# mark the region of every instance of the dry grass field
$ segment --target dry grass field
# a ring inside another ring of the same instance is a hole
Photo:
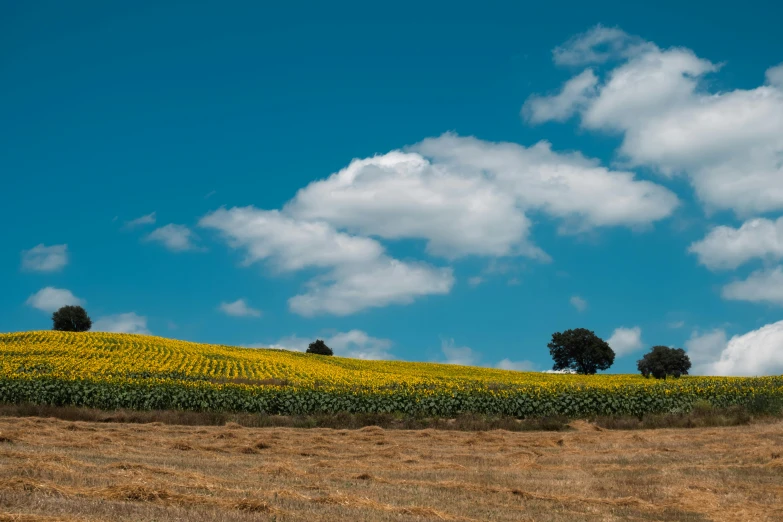
[[[1,417],[0,422],[0,521],[52,521],[56,520],[157,521],[392,521],[437,520],[472,521],[710,521],[783,521],[783,421],[732,427],[619,431],[604,429],[576,420],[568,432],[385,430],[375,426],[354,430],[273,428],[249,428],[234,424],[207,427],[170,425],[74,422],[49,418]]]

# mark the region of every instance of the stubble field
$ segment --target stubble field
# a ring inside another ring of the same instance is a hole
[[[1,417],[0,422],[0,521],[98,520],[221,521],[287,520],[312,522],[342,520],[383,521],[443,520],[466,521],[630,521],[779,521],[783,519],[783,422],[758,423],[736,427],[621,431],[602,429],[583,421],[574,421],[569,432],[386,430],[375,426],[354,430],[270,428],[248,428],[233,424],[215,427],[77,422],[39,418]]]

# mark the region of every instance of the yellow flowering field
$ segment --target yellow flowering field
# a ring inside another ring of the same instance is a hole
[[[427,363],[391,361],[367,361],[269,349],[252,349],[193,343],[152,336],[129,334],[38,331],[0,334],[0,401],[13,403],[68,404],[103,408],[180,409],[298,414],[325,412],[398,412],[407,414],[452,415],[464,412],[513,415],[520,417],[555,414],[575,416],[598,414],[640,414],[667,411],[686,411],[696,399],[708,400],[717,406],[766,404],[783,399],[783,376],[753,378],[687,377],[658,381],[635,375],[562,375]]]

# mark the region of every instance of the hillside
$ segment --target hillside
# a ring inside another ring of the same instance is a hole
[[[688,377],[658,381],[635,375],[558,375],[428,363],[392,361],[367,361],[268,349],[253,349],[193,343],[150,336],[127,334],[37,331],[0,334],[0,401],[82,405],[106,408],[165,408],[285,413],[356,411],[449,415],[461,412],[474,412],[526,416],[560,413],[575,416],[597,413],[641,413],[687,410],[693,402],[702,398],[718,406],[750,403],[783,397],[783,377],[747,378]]]

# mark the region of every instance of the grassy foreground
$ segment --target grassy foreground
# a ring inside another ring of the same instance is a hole
[[[752,412],[775,413],[783,402],[783,376],[752,378],[687,377],[662,381],[649,380],[637,375],[557,375],[438,364],[391,361],[367,361],[266,349],[251,349],[192,343],[150,336],[123,334],[40,331],[0,334],[0,402],[82,406],[104,409],[177,410],[303,415],[339,413],[396,413],[408,416],[432,416],[451,417],[468,413],[526,418],[559,415],[575,418],[599,415],[636,415],[689,411],[699,400],[721,408],[740,406]]]

